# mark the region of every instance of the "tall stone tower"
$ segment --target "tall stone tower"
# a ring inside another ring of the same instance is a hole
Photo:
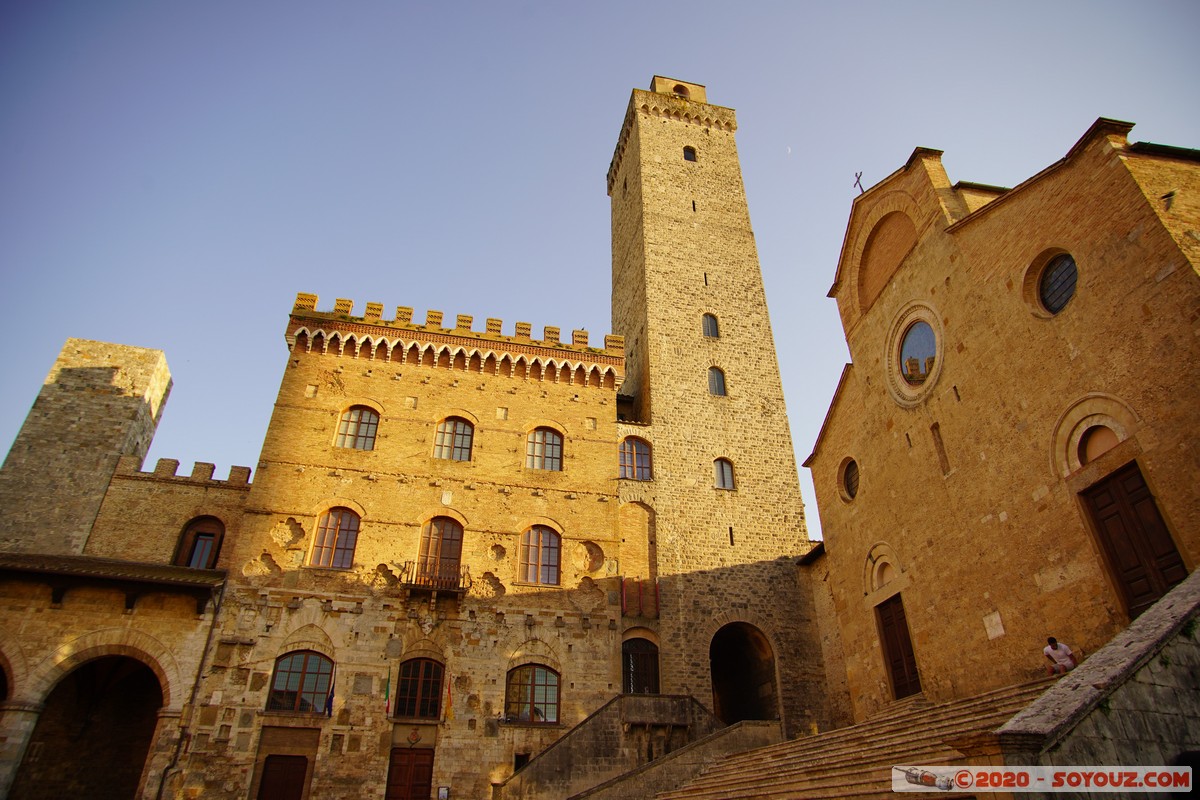
[[[658,628],[663,692],[690,693],[712,705],[725,722],[782,715],[793,731],[823,718],[819,671],[805,668],[820,661],[810,593],[796,566],[796,558],[810,550],[777,360],[734,137],[737,122],[733,110],[709,104],[703,85],[655,77],[649,91],[634,90],[607,178],[612,207],[613,329],[626,340],[626,379],[619,397],[623,437],[645,440],[651,453],[652,475],[624,473],[621,485],[625,547],[632,553],[635,537],[646,536],[647,573],[658,580]]]
[[[146,457],[171,385],[170,374],[163,351],[78,339],[67,339],[0,471],[0,551],[81,554],[120,456]]]

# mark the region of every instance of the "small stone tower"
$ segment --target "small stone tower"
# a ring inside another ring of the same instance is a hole
[[[81,554],[120,456],[146,457],[172,383],[163,351],[78,339],[68,339],[54,364],[0,471],[0,551]]]
[[[624,435],[648,441],[653,465],[651,480],[622,479],[622,505],[643,507],[644,532],[622,522],[627,547],[632,536],[648,536],[649,574],[658,578],[662,692],[693,694],[729,723],[745,718],[771,719],[781,713],[793,731],[822,719],[823,694],[817,669],[809,676],[805,666],[820,663],[811,594],[801,583],[795,559],[810,549],[776,355],[735,142],[736,119],[733,110],[709,104],[702,85],[655,77],[649,91],[634,90],[607,178],[612,207],[613,327],[626,341],[626,378],[619,400]]]

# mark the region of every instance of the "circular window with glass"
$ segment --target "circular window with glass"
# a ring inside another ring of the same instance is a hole
[[[859,486],[859,467],[854,459],[847,459],[843,463],[839,476],[839,487],[843,500],[848,502],[852,500],[856,497]]]
[[[1071,255],[1064,253],[1052,258],[1042,271],[1039,283],[1039,299],[1044,309],[1053,315],[1059,313],[1067,304],[1074,295],[1077,281],[1078,273],[1075,261]]]
[[[904,379],[908,384],[916,386],[924,383],[931,373],[936,362],[936,338],[932,328],[926,321],[918,320],[910,325],[905,332],[900,347],[900,370]]]
[[[1045,250],[1030,262],[1024,273],[1022,284],[1022,296],[1034,315],[1046,319],[1052,318],[1064,310],[1076,293],[1079,277],[1077,262],[1071,254],[1060,248],[1054,247]]]
[[[887,373],[889,390],[895,400],[903,406],[912,407],[934,386],[941,371],[942,341],[942,331],[938,316],[931,307],[923,303],[915,302],[902,310],[893,323],[888,336]]]

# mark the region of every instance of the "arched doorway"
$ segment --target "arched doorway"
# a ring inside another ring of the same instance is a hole
[[[714,636],[710,646],[710,660],[714,700],[714,710],[717,717],[727,725],[743,720],[773,720],[779,718],[774,658],[770,643],[759,629],[746,623],[736,622],[722,627]]]
[[[105,656],[84,663],[61,680],[49,694],[15,778],[9,800],[46,800],[50,798],[85,797],[94,800],[128,800],[136,795],[164,696],[158,679],[148,667],[135,659],[119,656]]]

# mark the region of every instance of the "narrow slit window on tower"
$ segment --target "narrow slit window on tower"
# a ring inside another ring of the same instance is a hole
[[[695,213],[697,209],[695,200],[693,200],[692,203],[692,209],[693,213]]]
[[[951,470],[946,451],[940,432],[940,424],[935,422],[930,426],[930,430],[938,457],[940,466],[943,476],[948,476]]]
[[[690,146],[685,146],[683,149],[683,156],[685,161],[693,162],[697,162],[697,153],[695,148]]]
[[[719,458],[713,461],[714,467],[714,488],[726,490],[733,490],[736,488],[732,463],[727,459],[723,458]]]
[[[722,370],[716,367],[710,367],[708,371],[708,384],[710,394],[714,396],[724,396],[727,394],[725,376]]]
[[[728,530],[729,536],[729,542],[730,546],[734,546],[734,531],[732,526],[729,526]]]

